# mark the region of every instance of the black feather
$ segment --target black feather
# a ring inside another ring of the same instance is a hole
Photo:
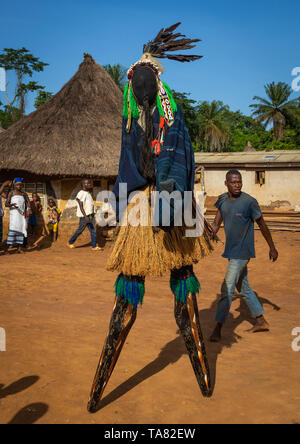
[[[153,41],[151,41],[144,45],[144,53],[149,53],[158,58],[167,58],[172,60],[176,60],[182,62],[188,62],[200,59],[203,56],[193,55],[172,55],[167,53],[170,52],[186,50],[191,49],[195,47],[194,43],[197,43],[201,41],[200,39],[190,39],[180,33],[173,33],[178,27],[182,23],[179,22],[165,29],[163,28],[161,29]]]

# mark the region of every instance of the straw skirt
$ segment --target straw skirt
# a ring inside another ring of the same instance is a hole
[[[176,227],[168,233],[161,230],[155,231],[151,225],[145,226],[133,226],[129,224],[121,227],[107,263],[107,270],[112,271],[117,271],[128,276],[147,276],[158,277],[175,268],[178,269],[184,266],[196,264],[201,259],[208,255],[213,249],[206,233],[201,236],[196,238],[184,237],[184,233],[185,229],[181,227]],[[127,207],[127,213],[133,208],[134,204],[129,203]],[[149,204],[146,210],[150,221],[151,214]],[[145,192],[150,193],[148,188]]]

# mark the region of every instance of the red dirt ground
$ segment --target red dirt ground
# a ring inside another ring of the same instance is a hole
[[[280,253],[280,260],[275,264],[269,263],[266,245],[261,235],[257,233],[257,259],[250,263],[250,282],[262,300],[271,329],[269,333],[250,335],[244,331],[251,325],[247,309],[238,297],[234,301],[222,344],[207,344],[211,370],[216,383],[212,399],[204,399],[200,392],[181,338],[178,334],[173,314],[173,299],[169,290],[168,277],[148,280],[145,300],[104,395],[102,409],[95,415],[87,414],[86,406],[92,381],[107,330],[113,304],[113,284],[116,276],[104,270],[111,245],[107,245],[104,252],[92,252],[83,237],[75,250],[69,250],[64,239],[50,249],[46,241],[40,249],[30,251],[23,255],[0,256],[1,277],[0,284],[1,297],[0,326],[6,330],[8,351],[0,353],[0,423],[22,423],[112,423],[116,424],[145,423],[151,424],[236,423],[300,423],[300,385],[299,372],[300,354],[292,350],[292,330],[300,325],[299,297],[300,293],[300,233],[275,232],[274,237]],[[226,261],[220,257],[223,248],[220,243],[213,254],[194,268],[203,286],[199,299],[200,317],[205,337],[209,336],[213,327],[217,299],[226,268]]]

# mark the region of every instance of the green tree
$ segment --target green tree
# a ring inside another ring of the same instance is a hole
[[[264,123],[266,129],[272,123],[274,130],[274,136],[276,141],[281,141],[284,136],[284,128],[288,122],[297,120],[300,121],[299,104],[299,98],[288,101],[293,92],[292,88],[287,84],[283,82],[277,83],[273,82],[266,85],[265,89],[268,99],[256,96],[252,99],[260,103],[249,105],[253,110],[253,116],[256,116],[258,122]]]
[[[2,104],[0,100],[0,122],[1,126],[5,129],[8,129],[14,122],[20,118],[20,113],[19,109],[14,107],[10,107],[7,105]]]
[[[229,140],[230,134],[230,128],[228,123],[226,120],[226,112],[229,108],[220,101],[213,101],[210,103],[204,100],[197,108],[197,123],[198,127],[197,144],[199,146],[204,150],[213,152],[220,151],[225,147]]]
[[[196,101],[191,99],[189,93],[183,93],[177,92],[173,90],[172,93],[176,103],[179,105],[183,114],[188,130],[190,136],[193,144],[196,144],[196,140],[198,131],[197,118],[196,108],[195,107]]]
[[[28,93],[40,90],[45,88],[34,81],[26,81],[27,77],[32,78],[34,72],[42,72],[47,65],[38,58],[33,56],[25,47],[20,49],[4,48],[0,54],[0,67],[3,67],[7,72],[12,71],[15,73],[17,81],[14,95],[11,101],[9,99],[8,94],[6,89],[6,94],[7,104],[10,108],[14,119],[15,120],[25,115],[25,111],[26,97]],[[15,115],[14,111],[15,107],[20,111]]]
[[[125,86],[127,79],[127,69],[121,65],[120,64],[112,65],[108,64],[103,66],[103,67],[108,74],[109,74],[116,84],[121,90],[122,91],[124,91]]]
[[[41,89],[36,97],[34,104],[35,108],[37,108],[42,105],[49,101],[53,96],[54,95],[50,92],[44,91],[42,90]]]
[[[243,151],[249,141],[256,150],[261,150],[265,149],[267,144],[274,139],[269,130],[268,132],[262,124],[256,121],[253,117],[244,115],[239,111],[234,112],[229,109],[225,109],[224,116],[229,126],[229,140],[224,149],[224,151]]]

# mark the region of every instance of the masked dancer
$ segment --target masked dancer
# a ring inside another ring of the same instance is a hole
[[[183,62],[198,60],[201,56],[187,55],[174,55],[174,51],[193,48],[198,39],[189,39],[179,33],[174,33],[180,22],[168,28],[161,30],[154,40],[144,46],[144,53],[141,59],[130,67],[128,74],[129,83],[125,89],[121,154],[118,177],[114,189],[117,202],[117,219],[120,224],[120,230],[107,265],[107,270],[119,272],[115,287],[115,302],[108,333],[92,387],[88,408],[89,412],[96,412],[100,406],[101,397],[115,366],[127,336],[136,319],[138,305],[143,302],[146,276],[161,276],[170,271],[170,286],[175,302],[175,319],[185,342],[194,372],[203,395],[211,397],[211,386],[209,369],[200,324],[196,296],[199,292],[200,285],[193,271],[193,265],[211,252],[212,248],[206,225],[201,235],[194,237],[185,236],[185,226],[178,226],[175,222],[177,214],[173,200],[169,205],[170,219],[169,223],[164,223],[160,202],[156,203],[158,222],[155,227],[150,221],[151,209],[147,209],[141,217],[150,222],[138,225],[123,222],[135,205],[130,200],[124,212],[124,203],[120,194],[120,184],[126,184],[128,195],[134,191],[134,201],[152,201],[153,192],[166,193],[170,195],[175,192],[184,200],[185,191],[193,195],[195,166],[193,149],[180,107],[176,104],[169,86],[161,80],[163,69],[157,58],[166,58]]]

